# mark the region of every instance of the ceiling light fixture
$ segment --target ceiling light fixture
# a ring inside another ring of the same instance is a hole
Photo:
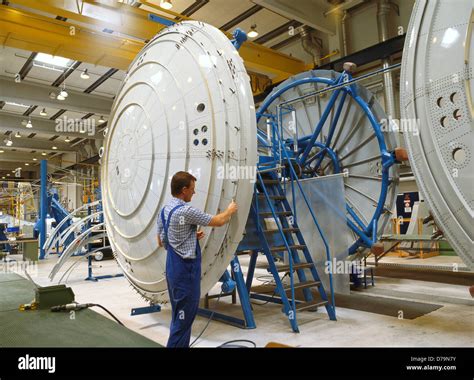
[[[47,116],[48,115],[44,107],[40,113],[41,116]]]
[[[67,138],[64,140],[67,144],[68,143],[72,140],[70,140],[69,137],[65,137]]]
[[[29,163],[26,163],[23,165],[28,166],[29,166]]]
[[[33,161],[37,161],[37,158],[33,158]]]
[[[251,29],[249,33],[248,32],[248,37],[250,38],[254,38],[258,36],[259,34],[257,30],[257,26],[258,25],[254,24],[252,26],[251,24]]]
[[[46,156],[48,154],[45,152],[40,153],[44,156]]]
[[[168,10],[172,8],[173,6],[171,0],[161,0],[160,5],[161,8]]]
[[[31,128],[29,129],[33,128],[33,123],[32,125],[31,119],[29,119],[26,125],[26,128]]]
[[[5,151],[0,149],[0,153],[5,153],[3,152]]]
[[[98,121],[98,123],[102,124],[103,123],[106,121],[103,117],[102,115]]]
[[[57,150],[57,147],[56,146],[52,146],[52,147],[53,150]]]
[[[80,77],[85,80],[89,79],[90,77],[88,73],[88,69],[86,69],[81,73]]]
[[[12,146],[13,144],[13,142],[9,137],[4,140],[6,146]]]
[[[21,138],[21,136],[20,132],[17,131],[15,135],[15,138]]]
[[[66,86],[64,82],[63,84],[62,89],[59,95],[64,98],[67,98],[68,96],[68,94],[66,90]]]
[[[65,101],[65,97],[60,94],[58,95],[57,95],[56,99],[59,100],[63,101],[64,99]]]

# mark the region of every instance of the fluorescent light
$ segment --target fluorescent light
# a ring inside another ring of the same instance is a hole
[[[40,113],[41,116],[47,116],[48,115],[44,107]]]
[[[52,147],[53,150],[57,150],[57,147],[56,146],[52,146]]]
[[[46,156],[48,154],[45,152],[40,153],[44,156]]]
[[[21,107],[28,108],[31,106],[20,103],[6,101],[5,104],[10,105]]]
[[[162,0],[160,3],[160,7],[167,10],[171,9],[173,6],[171,2],[171,0]]]
[[[37,158],[33,158],[33,161],[37,161]]]
[[[26,163],[23,165],[28,166],[29,166],[29,163]]]
[[[0,149],[0,153],[5,153],[3,152],[5,151]]]
[[[64,68],[68,66],[71,61],[72,60],[63,57],[57,56],[53,56],[49,54],[42,53],[38,53],[34,59],[34,61],[43,63],[55,66],[59,66]]]
[[[54,71],[60,72],[64,72],[64,69],[58,68],[54,66],[42,63],[39,63],[33,62],[33,66]]]
[[[90,77],[88,73],[88,69],[86,69],[81,73],[80,77],[85,80],[89,79]]]
[[[33,126],[31,120],[28,120],[27,125],[26,123],[26,128],[33,128]]]

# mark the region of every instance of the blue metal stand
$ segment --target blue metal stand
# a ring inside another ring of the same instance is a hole
[[[40,211],[39,230],[40,248],[40,252],[39,259],[42,260],[45,258],[45,254],[44,245],[46,242],[46,223],[48,202],[47,185],[47,160],[41,160],[40,165]]]
[[[131,316],[141,315],[146,314],[158,312],[162,311],[161,310],[161,306],[159,305],[152,304],[152,305],[145,307],[135,308],[131,309]]]
[[[244,319],[241,319],[211,310],[208,308],[198,308],[198,315],[204,316],[215,320],[229,324],[236,327],[247,329],[254,329],[256,326],[250,301],[249,291],[245,282],[238,257],[235,256],[231,263],[232,276],[226,271],[221,278],[222,284],[222,293],[218,296],[207,297],[207,300],[211,298],[220,298],[224,296],[231,296],[235,297],[235,286],[239,297],[244,317]]]
[[[84,280],[87,281],[91,281],[96,282],[102,279],[106,279],[122,277],[125,275],[121,273],[113,275],[109,275],[93,276],[92,269],[92,256],[88,256],[88,277]]]

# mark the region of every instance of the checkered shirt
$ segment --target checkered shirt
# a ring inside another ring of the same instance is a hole
[[[161,219],[161,209],[158,215],[157,222],[157,233],[166,248],[169,243],[175,252],[185,259],[192,259],[196,258],[196,245],[197,241],[196,236],[198,225],[203,226],[207,226],[210,222],[213,216],[196,209],[180,199],[173,197],[164,207],[165,222],[168,222],[168,216],[171,210],[178,205],[185,205],[176,210],[173,214],[168,229],[168,242],[166,240],[163,223]]]

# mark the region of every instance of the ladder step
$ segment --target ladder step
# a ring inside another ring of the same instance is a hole
[[[295,232],[299,232],[300,231],[299,228],[284,228],[283,227],[282,232],[286,233],[287,232],[291,232],[291,233]],[[264,229],[263,232],[266,233],[272,233],[279,232],[279,230],[277,229]]]
[[[258,171],[261,174],[271,172],[282,170],[280,169],[282,168],[269,166],[268,167],[263,166],[259,168]]]
[[[275,212],[275,215],[280,216],[291,216],[292,214],[292,212],[290,211],[278,211],[280,212]],[[259,212],[259,214],[263,217],[271,217],[273,216],[272,212]]]
[[[242,251],[236,251],[235,254],[237,256],[248,255],[252,253],[252,251],[250,250],[246,250]]]
[[[307,269],[312,268],[314,264],[312,263],[302,263],[298,264],[293,264],[293,266],[292,266],[294,270],[303,269]],[[287,272],[290,270],[290,266],[288,265],[282,265],[280,266],[276,266],[278,272]]]
[[[287,250],[286,246],[275,246],[277,247],[273,247],[270,249],[272,252],[276,252],[287,251]],[[292,249],[296,249],[301,250],[306,248],[306,245],[289,245],[289,248]],[[295,265],[297,265],[296,263]]]
[[[283,200],[287,197],[283,196],[279,196],[271,195],[268,197],[273,200]],[[258,197],[260,199],[266,199],[266,198],[265,194],[259,194]]]
[[[276,288],[275,284],[268,284],[264,285],[260,285],[254,286],[251,289],[252,292],[262,294],[270,294],[275,293]],[[320,281],[304,281],[306,282],[296,283],[294,285],[294,289],[297,290],[314,287],[318,287],[322,284],[321,283]],[[291,291],[291,287],[292,286],[288,285],[284,287],[284,291],[287,293]]]
[[[263,179],[263,183],[265,184],[272,185],[276,185],[280,184],[280,181],[279,180],[269,179]]]
[[[322,306],[326,306],[324,305],[328,304],[328,301],[310,301],[312,302],[301,303],[296,305],[296,311],[301,311],[317,307]]]
[[[309,288],[313,287],[317,287],[321,285],[321,282],[319,281],[305,281],[303,282],[295,283],[294,285],[294,289],[296,290]],[[284,289],[286,292],[291,290],[291,285],[287,285],[289,286],[284,287]]]

